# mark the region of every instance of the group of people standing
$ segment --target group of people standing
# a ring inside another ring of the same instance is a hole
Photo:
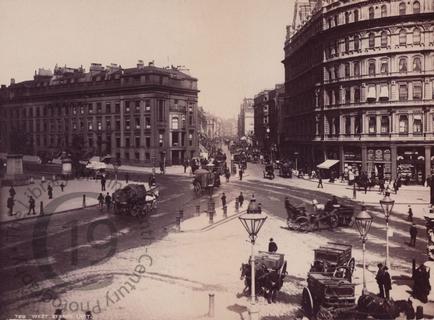
[[[100,210],[103,210],[105,204],[107,211],[110,211],[112,203],[112,195],[111,197],[108,191],[105,197],[101,192],[98,197],[99,198],[97,198]]]

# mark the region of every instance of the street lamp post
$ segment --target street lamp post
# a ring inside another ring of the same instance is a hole
[[[359,232],[362,240],[363,260],[363,294],[367,293],[366,292],[366,286],[365,271],[366,267],[365,262],[365,247],[367,235],[370,229],[373,219],[373,217],[366,211],[366,207],[362,205],[362,209],[355,217],[355,222],[357,229]]]
[[[262,211],[253,195],[251,199],[247,209],[247,213],[239,217],[240,220],[247,232],[248,232],[251,244],[251,299],[250,316],[250,320],[259,320],[259,315],[255,305],[255,252],[254,248],[256,239],[259,232],[262,226],[267,218],[267,216],[260,211]]]
[[[390,192],[386,192],[384,197],[381,201],[380,199],[380,204],[383,210],[384,216],[385,214],[386,224],[386,265],[390,270],[389,251],[389,233],[388,229],[389,225],[389,218],[393,208],[395,201],[390,198]]]

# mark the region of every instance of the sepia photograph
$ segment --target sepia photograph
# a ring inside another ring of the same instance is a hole
[[[434,319],[434,203],[434,0],[0,0],[0,297],[0,320],[291,320]]]

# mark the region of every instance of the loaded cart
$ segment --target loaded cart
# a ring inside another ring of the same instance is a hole
[[[140,184],[130,184],[125,187],[121,189],[117,190],[113,193],[114,209],[115,214],[124,214],[134,216],[145,216],[149,215],[151,211],[157,207],[157,202],[159,195],[159,187],[155,185],[148,187],[144,185]]]

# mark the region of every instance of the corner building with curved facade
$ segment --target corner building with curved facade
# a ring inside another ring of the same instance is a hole
[[[288,27],[285,45],[285,105],[283,117],[286,130],[283,134],[281,149],[289,158],[297,153],[307,171],[327,159],[339,160],[334,170],[341,173],[349,169],[394,179],[399,174],[409,183],[422,183],[434,170],[434,0],[342,0],[337,1],[304,1],[310,12],[303,15],[296,12],[297,18],[302,17],[298,26]]]

